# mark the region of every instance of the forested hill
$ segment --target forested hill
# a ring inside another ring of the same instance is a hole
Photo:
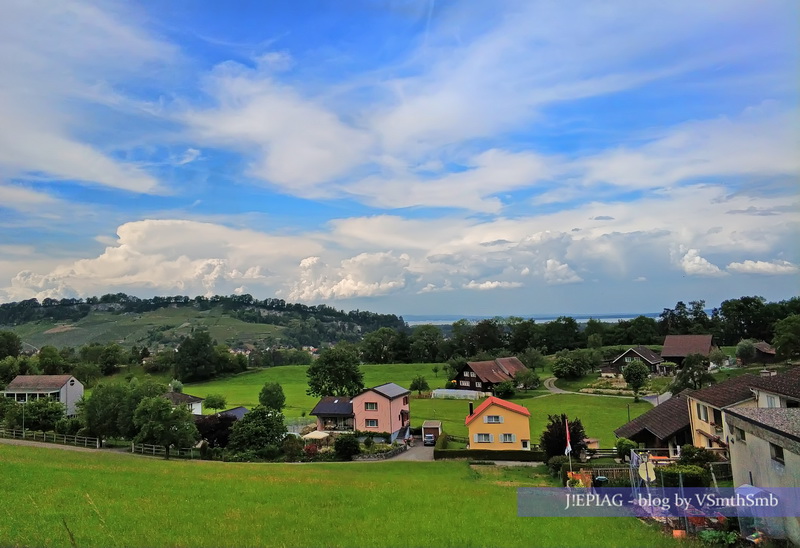
[[[309,306],[277,299],[258,300],[249,295],[216,296],[208,297],[169,296],[144,299],[120,293],[83,299],[66,298],[58,300],[48,298],[40,302],[36,299],[0,304],[0,326],[31,335],[38,342],[46,342],[33,334],[59,331],[66,333],[68,329],[82,329],[85,341],[128,340],[126,329],[141,331],[147,325],[146,333],[137,334],[135,338],[140,342],[167,342],[173,332],[190,324],[229,326],[228,331],[251,332],[245,339],[263,339],[262,335],[279,340],[281,345],[292,346],[315,345],[342,340],[358,340],[362,334],[382,328],[405,329],[403,317],[358,310],[346,312],[326,305]],[[248,329],[239,322],[262,325]],[[109,323],[115,326],[113,334],[104,335],[109,329]],[[47,330],[35,329],[29,324],[36,324]]]

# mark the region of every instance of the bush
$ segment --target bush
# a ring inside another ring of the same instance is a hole
[[[659,476],[657,481],[667,487],[679,487],[680,483],[680,476],[683,475],[683,487],[708,487],[711,483],[710,473],[706,470],[698,466],[690,465],[673,464],[663,467],[656,468],[656,475]]]
[[[437,439],[434,448],[436,450],[445,450],[448,446],[449,438],[443,431]]]
[[[625,438],[618,438],[615,444],[618,456],[624,463],[630,455],[630,451],[637,448],[638,444],[629,439]]]
[[[547,465],[550,470],[550,472],[553,477],[557,477],[561,474],[562,466],[570,461],[567,456],[554,456],[547,461]]]
[[[75,435],[79,432],[82,427],[82,424],[80,420],[76,418],[62,418],[55,423],[55,430],[58,434],[69,435]]]
[[[364,446],[367,450],[375,445],[373,438],[368,436],[369,437],[366,437],[363,443]]]
[[[336,438],[334,445],[334,450],[337,457],[341,460],[350,461],[353,457],[361,452],[360,445],[356,437],[350,434],[345,434]]]
[[[737,543],[739,536],[735,531],[724,531],[712,530],[707,530],[699,531],[698,536],[702,543],[708,545],[732,545]]]
[[[498,384],[494,387],[494,393],[496,397],[503,398],[509,398],[514,396],[516,392],[514,385],[512,381],[505,381]]]
[[[306,457],[310,458],[311,459],[315,458],[319,452],[319,447],[315,444],[311,444],[304,447],[303,451]]]
[[[481,449],[443,449],[445,450],[434,449],[434,460],[449,459],[460,459],[481,460],[504,461],[539,462],[545,461],[545,454],[539,451],[509,450],[498,451]]]
[[[283,453],[289,461],[297,461],[303,452],[304,446],[303,440],[296,436],[289,435],[282,441],[282,451]]]
[[[717,454],[704,448],[699,448],[689,444],[687,444],[681,447],[681,455],[679,460],[679,464],[684,465],[693,465],[707,468],[708,463],[717,462],[721,459]]]
[[[276,445],[269,444],[261,448],[256,451],[256,455],[261,459],[266,460],[274,460],[281,456],[281,452],[280,448]]]

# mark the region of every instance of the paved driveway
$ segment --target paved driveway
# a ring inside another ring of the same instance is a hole
[[[389,460],[396,461],[400,461],[404,460],[411,461],[433,461],[433,454],[434,446],[423,446],[421,442],[417,442],[412,448]]]

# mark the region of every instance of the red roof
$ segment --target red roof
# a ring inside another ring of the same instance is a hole
[[[527,369],[523,363],[515,357],[507,357],[489,361],[472,362],[468,362],[466,367],[472,370],[482,382],[491,383],[499,383],[505,381],[512,380],[516,374]]]
[[[668,359],[673,357],[684,358],[691,354],[700,354],[706,357],[711,352],[713,344],[712,335],[666,335],[661,354],[662,358]]]
[[[511,411],[519,413],[525,416],[530,416],[530,411],[526,408],[520,405],[492,396],[488,398],[480,405],[476,408],[472,414],[466,417],[465,421],[465,425],[469,425],[472,421],[490,406],[493,404],[504,408]]]

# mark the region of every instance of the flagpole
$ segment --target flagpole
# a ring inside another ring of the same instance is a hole
[[[571,458],[571,452],[572,452],[570,436],[568,420],[565,415],[566,444],[565,453],[568,457],[569,461],[570,473],[572,474],[573,472]]]

